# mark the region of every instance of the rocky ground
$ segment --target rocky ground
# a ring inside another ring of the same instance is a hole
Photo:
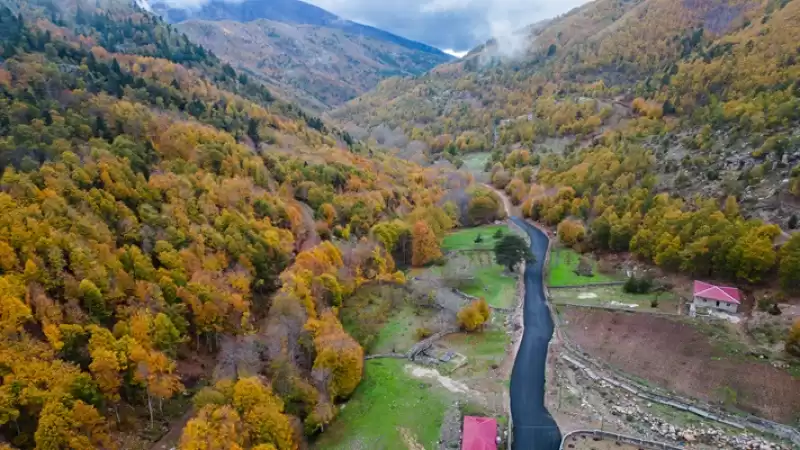
[[[557,339],[551,347],[548,363],[547,406],[564,434],[581,429],[597,429],[698,450],[726,449],[737,450],[766,450],[791,449],[791,445],[778,443],[746,431],[728,427],[715,422],[706,421],[695,415],[645,401],[602,381],[594,381],[575,365],[563,359],[564,348]]]

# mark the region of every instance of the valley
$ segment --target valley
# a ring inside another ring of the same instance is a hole
[[[196,5],[122,0],[0,0],[0,449],[217,450],[458,449],[481,432],[499,448],[788,450],[800,446],[800,232],[800,91],[799,0],[596,0],[515,33],[520,45],[493,38],[456,61],[439,50],[294,0],[203,1]]]

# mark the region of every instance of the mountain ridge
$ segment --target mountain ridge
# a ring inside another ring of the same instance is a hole
[[[321,8],[299,0],[272,0],[268,3],[263,0],[245,0],[241,2],[230,2],[223,0],[212,0],[200,6],[193,8],[174,8],[161,1],[151,1],[149,5],[152,11],[160,15],[171,24],[193,19],[217,21],[222,20],[231,20],[239,22],[248,22],[259,19],[266,19],[281,22],[305,25],[313,25],[339,29],[343,31],[387,41],[410,49],[445,57],[451,61],[454,57],[432,46],[393,34],[384,30],[345,19]]]
[[[354,35],[339,29],[259,19],[243,23],[231,21],[212,21],[191,19],[174,25],[192,40],[211,50],[229,63],[266,83],[276,91],[294,99],[303,106],[315,112],[331,109],[369,90],[383,79],[392,76],[417,76],[445,60],[437,56],[408,49],[390,42],[360,35]]]
[[[716,205],[734,202],[729,209],[753,220],[795,230],[800,222],[800,99],[800,61],[795,43],[800,39],[800,3],[796,0],[685,0],[597,0],[530,30],[525,50],[508,59],[490,43],[457,62],[442,65],[420,77],[388,79],[370,91],[326,115],[356,137],[406,145],[407,153],[424,153],[429,162],[446,159],[459,166],[468,152],[492,151],[491,161],[487,165],[496,186],[507,191],[531,218],[556,226],[566,217],[578,216],[588,224],[612,224],[627,233],[611,246],[616,250],[636,247],[630,238],[646,228],[641,219],[651,203],[636,210],[625,195],[635,190],[649,202],[657,195],[687,199],[699,198]],[[556,187],[575,190],[573,207],[550,196]],[[686,254],[703,246],[689,247],[699,235],[682,235],[674,247]],[[757,239],[785,242],[791,235],[773,229]],[[680,206],[686,215],[705,206],[688,201]],[[657,263],[674,269],[677,259],[659,258]],[[716,268],[727,277],[752,280],[747,276]],[[594,248],[609,249],[609,242],[600,236]],[[766,251],[772,261],[764,264],[770,271],[778,257]],[[655,260],[655,251],[640,252],[641,256]],[[620,165],[638,167],[629,174]]]
[[[194,41],[202,44],[228,63],[265,83],[281,97],[290,99],[312,112],[317,113],[332,109],[372,88],[383,79],[393,76],[418,76],[442,63],[452,61],[454,57],[425,44],[409,40],[375,28],[349,21],[316,6],[297,0],[278,0],[268,3],[262,0],[246,0],[242,2],[230,2],[223,0],[212,0],[200,6],[189,8],[172,8],[162,0],[144,6],[165,18]]]

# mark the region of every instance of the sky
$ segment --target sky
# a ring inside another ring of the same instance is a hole
[[[513,32],[533,23],[554,17],[586,2],[588,0],[304,0],[347,19],[376,27],[410,39],[420,41],[459,56],[492,37],[501,39],[505,36],[511,36]],[[205,0],[166,0],[167,3],[190,5],[202,4]]]
[[[586,2],[585,0],[387,0],[304,0],[348,19],[383,29],[405,37],[423,42],[454,54],[467,51],[493,37],[509,36],[513,32],[533,23],[554,17]]]

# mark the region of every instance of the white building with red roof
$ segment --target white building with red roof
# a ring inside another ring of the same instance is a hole
[[[693,303],[695,308],[706,308],[713,309],[736,314],[741,303],[741,296],[738,288],[717,286],[701,281],[694,281],[693,298]]]

